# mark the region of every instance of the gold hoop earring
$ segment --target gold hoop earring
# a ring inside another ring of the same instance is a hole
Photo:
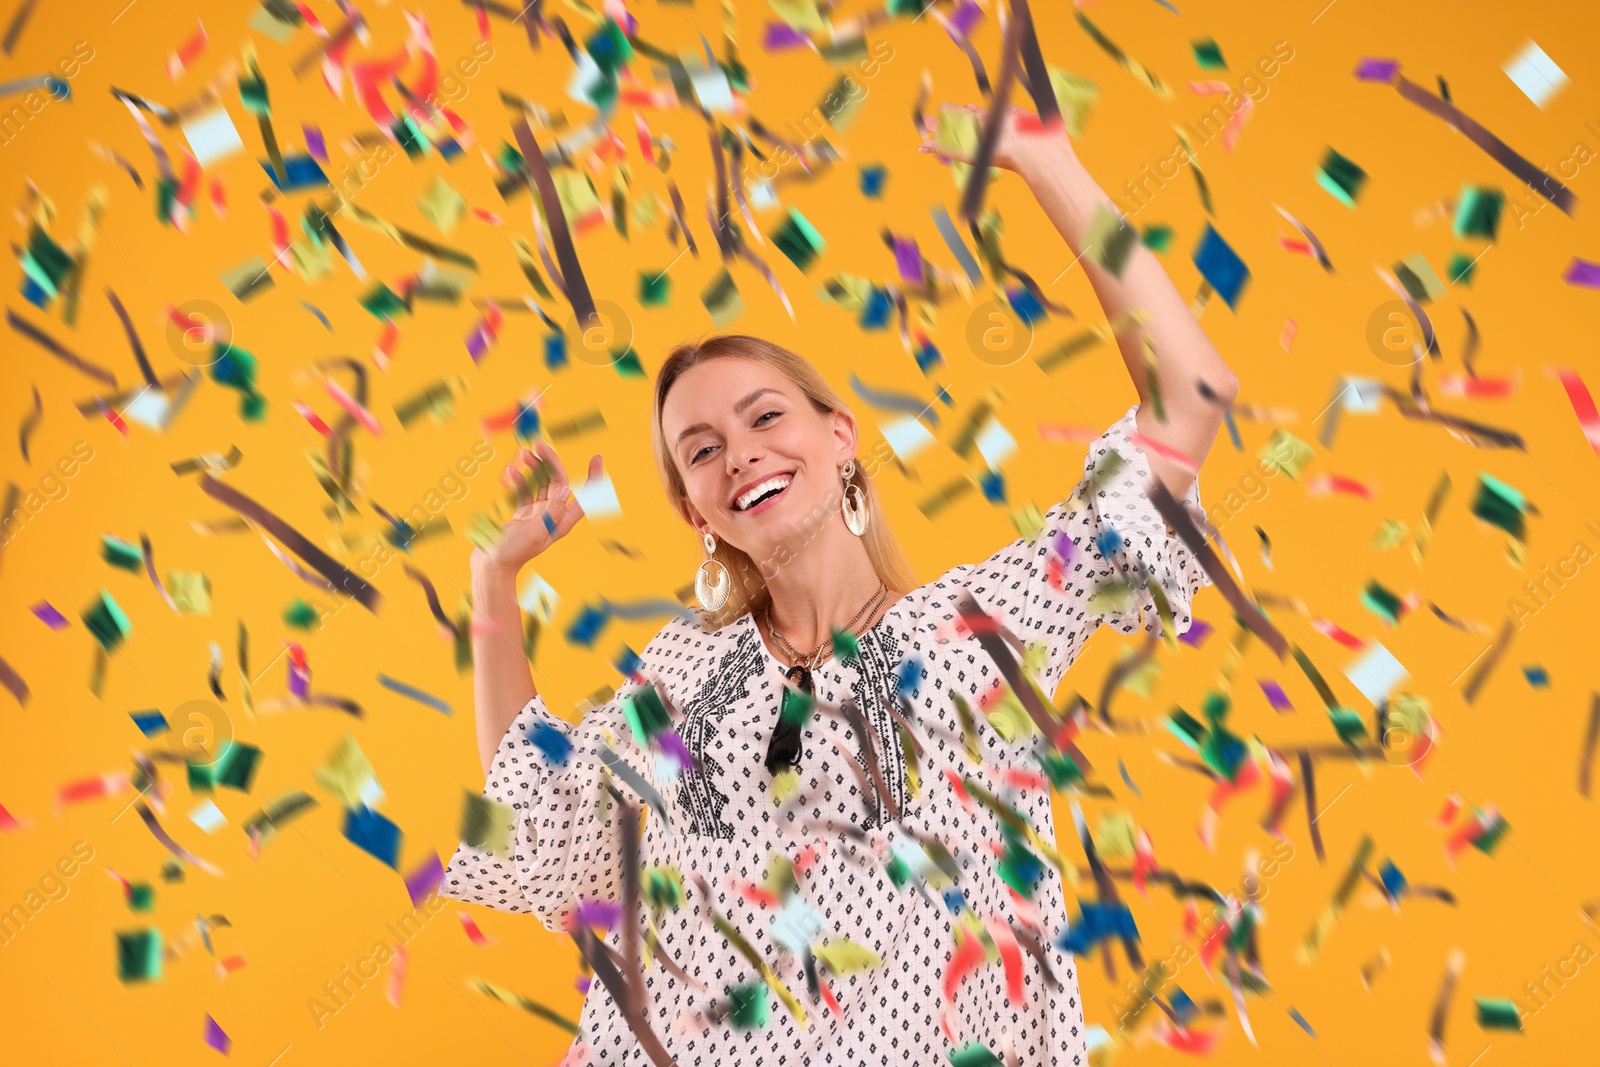
[[[844,495],[841,505],[841,513],[848,530],[857,537],[863,536],[868,526],[870,517],[865,494],[861,487],[851,482],[855,472],[855,462],[847,459],[841,468],[841,475],[845,486]]]
[[[712,612],[720,610],[727,602],[731,589],[731,580],[727,569],[721,561],[714,558],[716,539],[708,530],[702,537],[708,557],[696,571],[695,588],[697,601],[704,610]]]

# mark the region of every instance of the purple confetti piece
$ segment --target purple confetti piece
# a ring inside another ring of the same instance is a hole
[[[320,162],[327,163],[328,159],[323,135],[317,127],[309,125],[302,125],[308,154]]]
[[[429,897],[435,893],[441,884],[444,874],[444,869],[436,852],[430,852],[429,856],[404,878],[406,887],[414,907],[418,907]]]
[[[593,979],[589,977],[584,977],[577,980],[575,984],[577,989],[581,992],[587,994]]]
[[[1293,705],[1278,683],[1270,679],[1258,679],[1258,683],[1273,708],[1280,713],[1294,710]]]
[[[1600,288],[1600,264],[1580,259],[1574,257],[1562,279],[1569,284],[1591,288]]]
[[[296,697],[303,700],[308,699],[309,689],[309,672],[301,671],[290,663],[289,670],[289,687],[292,694]]]
[[[598,926],[610,930],[622,919],[622,904],[612,901],[593,899],[586,899],[579,902],[576,912],[577,922],[583,926]]]
[[[1057,532],[1052,542],[1052,549],[1064,564],[1070,562],[1076,552],[1076,544],[1065,530]]]
[[[951,28],[962,35],[969,35],[972,28],[983,16],[982,10],[974,0],[963,0],[962,5],[953,13],[949,17]]]
[[[784,50],[809,44],[809,38],[798,30],[783,23],[769,22],[766,27],[763,43],[763,48],[768,52]]]
[[[70,622],[65,618],[47,601],[42,600],[31,607],[32,612],[42,621],[52,629],[57,631],[70,627]]]
[[[1200,619],[1194,619],[1188,631],[1179,637],[1179,641],[1195,648],[1199,648],[1215,629],[1211,625]]]
[[[919,286],[925,283],[922,266],[922,258],[916,242],[910,239],[895,237],[894,248],[897,264],[901,277],[908,283]]]
[[[208,1013],[205,1018],[206,1023],[204,1037],[207,1044],[225,1056],[229,1055],[232,1045],[232,1040]]]
[[[1389,59],[1363,58],[1354,72],[1356,77],[1360,80],[1369,81],[1392,82],[1400,67],[1399,60]]]
[[[475,365],[487,350],[488,340],[483,330],[479,328],[472,331],[466,338],[466,347]]]
[[[664,730],[656,735],[655,739],[663,755],[675,761],[683,773],[693,773],[696,769],[693,758],[680,736],[674,730]]]

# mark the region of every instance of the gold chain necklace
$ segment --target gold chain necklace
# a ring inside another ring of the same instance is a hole
[[[833,640],[831,635],[810,652],[802,654],[774,627],[770,618],[770,602],[764,612],[766,624],[769,632],[791,662],[790,669],[785,673],[788,680],[808,693],[813,692],[811,674],[826,658],[827,651],[831,649]],[[880,582],[880,588],[842,629],[849,630],[858,639],[866,629],[864,622],[887,597],[887,587]]]

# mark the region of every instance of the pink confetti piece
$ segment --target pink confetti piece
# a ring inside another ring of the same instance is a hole
[[[4,806],[0,804],[0,831],[11,833],[20,832],[32,824],[28,821],[16,819]]]
[[[1279,342],[1280,346],[1285,353],[1290,353],[1298,333],[1298,327],[1295,319],[1290,317],[1286,319],[1280,335]],[[1305,252],[1309,254],[1309,246],[1305,246]]]
[[[396,943],[395,948],[395,957],[391,967],[389,981],[386,994],[387,998],[392,1005],[399,1008],[409,967],[409,951],[404,945]]]
[[[1177,465],[1190,473],[1198,473],[1199,464],[1193,458],[1179,450],[1140,433],[1136,432],[1130,435],[1130,440],[1148,453],[1152,452],[1164,459]]]
[[[363,407],[341,386],[331,379],[325,379],[324,383],[325,391],[347,412],[351,415],[376,437],[382,437],[384,433],[382,426],[373,415]]]

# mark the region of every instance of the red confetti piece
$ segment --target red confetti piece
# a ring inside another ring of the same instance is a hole
[[[1365,641],[1353,635],[1329,620],[1319,617],[1315,617],[1310,621],[1313,628],[1323,635],[1352,650],[1362,650],[1365,646]]]
[[[487,947],[494,944],[481,930],[469,913],[465,911],[459,911],[458,914],[463,930],[474,945],[480,947]]]
[[[1580,425],[1584,432],[1585,436],[1596,453],[1600,455],[1600,414],[1585,383],[1571,369],[1560,369],[1552,372],[1562,384],[1566,391]]]
[[[1358,496],[1370,502],[1375,492],[1367,485],[1342,475],[1320,474],[1308,479],[1306,486],[1307,493],[1314,496],[1341,493]]]
[[[320,434],[325,438],[331,437],[333,430],[319,417],[315,411],[302,401],[297,400],[292,403],[296,411]]]
[[[207,36],[203,25],[197,19],[197,28],[194,34],[171,54],[167,61],[167,70],[172,81],[176,82],[185,71],[203,52],[207,44]]]

